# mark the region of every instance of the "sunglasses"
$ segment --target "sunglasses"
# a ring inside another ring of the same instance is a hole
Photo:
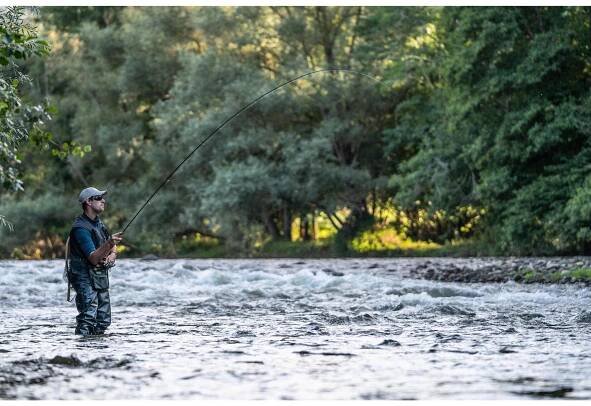
[[[105,197],[101,195],[97,196],[94,196],[90,198],[90,200],[97,201],[107,201],[103,198]]]

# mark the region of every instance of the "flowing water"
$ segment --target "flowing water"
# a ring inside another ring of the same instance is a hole
[[[574,285],[460,284],[409,279],[404,272],[423,261],[419,259],[360,260],[121,260],[111,274],[113,324],[106,335],[86,338],[74,335],[76,309],[66,302],[61,261],[0,261],[0,399],[112,399],[116,398],[193,399],[397,399],[591,398],[591,290]]]

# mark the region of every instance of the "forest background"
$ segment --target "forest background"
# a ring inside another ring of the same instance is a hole
[[[113,232],[121,229],[155,188],[202,138],[246,103],[280,83],[305,72],[328,67],[346,67],[383,79],[379,83],[345,72],[321,73],[301,80],[264,99],[228,125],[192,157],[129,228],[121,255],[202,256],[492,255],[562,255],[591,254],[591,7],[364,7],[43,7],[36,10],[3,9],[0,21],[0,258],[60,258],[72,220],[81,211],[76,196],[87,185],[109,190],[104,220]]]

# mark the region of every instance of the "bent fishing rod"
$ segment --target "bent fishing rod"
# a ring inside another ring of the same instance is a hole
[[[123,234],[133,222],[136,218],[150,202],[162,188],[175,174],[181,167],[195,152],[218,132],[227,124],[235,118],[267,96],[288,85],[305,77],[316,74],[326,72],[343,72],[363,76],[375,81],[380,82],[381,80],[368,74],[361,72],[345,68],[326,68],[308,72],[304,74],[302,74],[283,83],[262,94],[241,108],[232,115],[227,118],[196,146],[172,171],[161,183],[144,203],[131,219],[120,233]]]

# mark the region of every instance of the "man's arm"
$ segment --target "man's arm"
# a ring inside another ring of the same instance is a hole
[[[112,237],[99,247],[95,249],[94,244],[92,240],[90,231],[83,228],[75,228],[73,233],[78,245],[90,263],[95,266],[108,256],[115,247],[117,242],[121,241],[121,233],[114,234]]]
[[[110,240],[108,240],[98,248],[91,253],[88,257],[88,261],[94,266],[101,262],[104,258],[108,256],[112,249],[116,245]]]
[[[116,243],[122,240],[121,233],[117,233],[110,236],[112,237],[90,254],[88,257],[89,262],[94,266],[101,262],[110,255],[115,248],[116,247]]]
[[[81,227],[76,227],[78,228],[74,228],[72,233],[77,245],[80,249],[86,258],[87,260],[91,254],[96,248],[92,239],[90,231],[86,229]]]

